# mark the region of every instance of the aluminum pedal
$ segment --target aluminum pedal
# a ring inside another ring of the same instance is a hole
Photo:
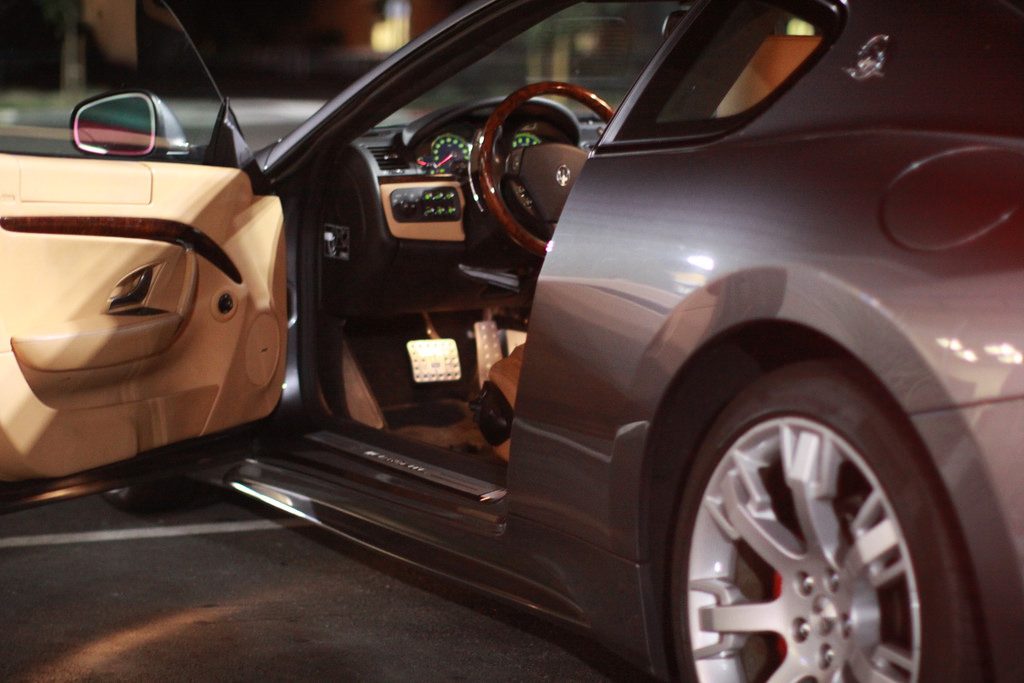
[[[411,363],[414,381],[419,384],[426,383],[459,381],[462,377],[461,368],[457,345],[454,339],[423,339],[410,341],[406,345]]]
[[[473,326],[476,349],[477,366],[480,388],[487,381],[491,367],[498,361],[503,358],[502,341],[495,321],[477,321]]]

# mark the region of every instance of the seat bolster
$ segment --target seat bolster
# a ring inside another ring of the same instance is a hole
[[[490,370],[488,380],[496,385],[510,405],[514,408],[515,406],[518,388],[524,357],[525,345],[520,345],[507,357],[495,363]]]
[[[488,382],[497,388],[510,406],[514,409],[516,400],[525,351],[525,344],[515,348],[509,356],[495,363],[491,368],[488,375]],[[510,438],[493,447],[498,456],[507,462],[510,454]]]

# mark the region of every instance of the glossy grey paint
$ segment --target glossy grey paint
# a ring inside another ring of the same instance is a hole
[[[1005,344],[1024,350],[1024,213],[1017,206],[994,231],[954,249],[923,251],[900,246],[882,226],[883,207],[897,178],[927,160],[958,150],[982,148],[1018,155],[1024,152],[1024,39],[1019,15],[1005,5],[952,3],[851,3],[843,35],[812,71],[759,118],[720,139],[633,149],[612,139],[588,163],[565,210],[543,271],[531,319],[531,339],[520,389],[509,476],[513,512],[639,561],[647,561],[644,542],[647,440],[624,438],[651,423],[681,367],[721,334],[763,321],[786,322],[818,332],[857,359],[910,415],[1024,397],[1024,365],[1003,362],[984,348]],[[1002,473],[1019,470],[1024,444],[1014,429],[976,434],[977,421],[964,420],[954,438],[983,446],[951,452],[932,440],[928,443],[959,517],[987,527],[986,539],[972,538],[972,561],[979,577],[1000,565],[998,585],[983,586],[993,640],[1018,637],[1023,591],[1020,519],[1024,509]],[[858,83],[844,74],[864,40],[884,31],[899,45],[884,78]],[[980,44],[936,44],[937,36],[976,36]],[[1016,681],[1020,665],[1003,659],[998,671]],[[935,199],[919,191],[923,205]]]
[[[798,324],[827,336],[861,361],[909,413],[1020,395],[1021,367],[1000,363],[980,349],[998,340],[1024,349],[1020,321],[1024,319],[1019,232],[945,252],[910,252],[892,243],[878,224],[877,200],[886,183],[873,178],[858,190],[842,178],[865,174],[854,164],[832,161],[847,142],[828,139],[729,149],[727,145],[692,153],[594,158],[577,187],[538,289],[513,441],[509,482],[515,513],[624,554],[641,547],[644,519],[630,520],[621,510],[643,510],[648,488],[642,477],[646,449],[622,439],[634,425],[652,420],[674,376],[691,355],[723,333],[749,322],[773,320]],[[958,336],[979,352],[975,364],[954,357],[935,340]],[[903,135],[876,140],[884,155],[898,157],[896,149],[908,147]],[[1014,507],[991,510],[987,521],[996,537]],[[855,201],[837,207],[827,189],[832,182]],[[1010,570],[1016,578],[999,599],[1021,591],[1019,562]],[[613,178],[642,177],[646,181],[617,190]],[[654,165],[666,172],[645,178],[644,168]],[[824,185],[808,192],[816,175]],[[947,481],[953,491],[961,482]]]

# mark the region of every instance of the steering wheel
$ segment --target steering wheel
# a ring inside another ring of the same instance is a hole
[[[551,81],[528,85],[513,92],[494,110],[484,125],[479,154],[482,192],[485,203],[504,231],[517,245],[534,254],[543,257],[547,251],[548,242],[536,233],[551,234],[577,177],[588,156],[587,152],[574,145],[548,142],[512,150],[502,165],[498,162],[494,147],[500,128],[512,113],[530,99],[543,95],[557,95],[570,98],[584,105],[606,122],[612,117],[613,111],[606,101],[585,88],[568,83]],[[508,205],[502,190],[503,183],[508,186],[524,220],[516,217]]]

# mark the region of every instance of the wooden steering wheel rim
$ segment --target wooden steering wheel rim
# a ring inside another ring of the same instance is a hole
[[[481,183],[485,203],[504,231],[516,244],[534,254],[542,257],[547,253],[548,243],[534,235],[514,217],[501,196],[500,187],[500,178],[496,178],[494,172],[494,145],[498,130],[512,113],[528,100],[541,95],[557,95],[570,98],[584,105],[607,122],[612,118],[613,110],[606,102],[594,93],[580,86],[562,82],[549,81],[529,85],[514,91],[493,111],[484,126],[479,157]]]

